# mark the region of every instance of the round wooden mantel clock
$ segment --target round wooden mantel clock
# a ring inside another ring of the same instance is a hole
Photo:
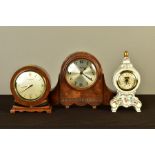
[[[17,71],[16,71],[11,80],[10,85],[11,91],[14,98],[16,104],[14,105],[10,111],[11,113],[20,112],[44,112],[51,113],[51,106],[47,103],[48,101],[48,97],[51,87],[49,77],[46,71],[40,67],[31,65],[22,68]]]
[[[62,65],[58,83],[55,89],[53,89],[50,95],[51,103],[53,103],[53,105],[59,105],[59,104],[63,105],[67,108],[74,104],[80,106],[89,105],[93,107],[95,109],[98,105],[102,104],[109,105],[110,100],[113,96],[113,92],[110,91],[107,87],[105,83],[104,76],[101,65],[100,64],[98,60],[92,55],[88,53],[84,52],[76,52],[65,59],[64,63]]]

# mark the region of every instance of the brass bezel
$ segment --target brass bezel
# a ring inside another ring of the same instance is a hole
[[[48,73],[42,68],[38,66],[34,65],[28,65],[30,66],[26,66],[21,68],[15,72],[11,79],[10,83],[10,87],[12,94],[14,98],[15,103],[16,103],[23,106],[30,107],[38,106],[42,104],[43,103],[47,102],[48,96],[50,92],[51,86],[51,85]],[[38,73],[42,78],[43,76],[45,83],[46,81],[45,85],[46,89],[45,87],[45,93],[44,91],[43,95],[38,98],[34,100],[25,99],[19,95],[16,89],[15,84],[17,77],[23,73],[23,72],[27,72],[28,71],[32,71]]]
[[[15,91],[19,98],[25,101],[33,102],[38,100],[43,97],[46,91],[47,87],[47,83],[45,77],[38,73],[38,72],[31,70],[28,70],[24,71],[19,74],[18,73],[18,77],[17,75],[16,78],[14,80],[14,87]],[[41,96],[35,99],[26,99],[20,95],[18,91],[17,92],[16,83],[17,85],[16,81],[21,74],[25,73],[26,72],[33,72],[38,74],[39,75],[40,75],[44,82],[45,86],[44,92],[43,92]]]
[[[123,70],[125,71],[121,71],[119,74],[117,81],[116,80],[117,85],[119,88],[120,89],[124,91],[131,91],[136,88],[136,87],[138,84],[138,80],[133,71],[129,70]],[[121,75],[122,74],[127,72],[130,73],[134,75],[136,80],[135,79],[135,83],[134,87],[130,88],[131,89],[122,89],[124,88],[120,87],[119,82],[119,78]]]
[[[96,65],[90,60],[87,58],[80,57],[82,58],[78,58],[71,61],[70,62],[66,67],[65,77],[66,81],[67,82],[69,86],[77,90],[86,90],[92,87],[96,84],[98,77],[98,73]],[[76,61],[78,61],[79,60],[86,60],[92,63],[94,66],[96,70],[96,78],[94,82],[89,86],[84,88],[80,88],[72,85],[68,82],[67,77],[67,70],[70,64],[71,64]]]

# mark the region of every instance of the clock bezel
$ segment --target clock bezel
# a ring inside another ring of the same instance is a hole
[[[70,62],[67,67],[66,70],[65,74],[66,72],[65,78],[68,84],[73,88],[77,90],[85,90],[90,88],[94,86],[93,85],[96,83],[98,76],[98,74],[96,66],[93,62],[87,59],[81,58],[80,59],[76,59],[76,60]],[[96,76],[95,74],[96,77],[92,84],[87,87],[82,88],[71,85],[67,79],[67,75],[68,67],[74,62],[79,60],[84,60],[88,61],[92,64],[93,64],[95,68],[95,72]]]
[[[84,91],[88,89],[93,88],[97,82],[97,81],[101,75],[102,73],[102,68],[98,62],[98,61],[94,56],[89,54],[86,52],[76,52],[72,54],[66,58],[62,66],[61,71],[62,76],[60,77],[64,78],[69,87],[70,87],[76,90],[80,91]],[[66,77],[67,71],[68,68],[71,63],[76,61],[81,59],[84,59],[89,61],[95,66],[96,70],[96,78],[94,83],[88,87],[84,88],[78,88],[73,86],[68,83],[70,82],[68,82]]]
[[[115,73],[115,76],[113,78],[113,83],[117,90],[121,92],[128,93],[133,92],[137,90],[140,84],[141,80],[140,74],[133,68],[129,68],[127,69],[121,69]],[[137,85],[133,88],[129,90],[125,90],[119,87],[118,82],[118,80],[122,72],[132,72],[132,74],[136,77],[137,83]]]
[[[126,91],[130,91],[136,88],[137,84],[138,84],[138,80],[134,73],[132,73],[134,72],[130,70],[127,70],[120,72],[118,76],[117,83],[118,86],[121,90]],[[135,79],[134,83],[134,87],[133,87],[129,89],[125,89],[121,87],[120,88],[119,81],[120,76],[124,73],[130,73],[134,75]]]
[[[23,106],[30,107],[38,106],[45,102],[47,99],[50,92],[51,86],[51,85],[48,73],[42,68],[38,66],[34,65],[29,65],[31,66],[26,66],[21,68],[15,72],[11,79],[10,83],[10,87],[12,94],[14,97],[16,103]],[[34,72],[38,74],[44,79],[45,83],[45,88],[46,86],[44,94],[39,98],[35,100],[31,100],[25,99],[19,95],[17,91],[16,92],[15,84],[17,79],[22,73],[27,72],[30,71]]]

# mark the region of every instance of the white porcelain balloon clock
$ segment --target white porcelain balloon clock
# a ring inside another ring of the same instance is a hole
[[[138,72],[133,66],[131,62],[130,63],[129,55],[127,51],[125,51],[124,54],[123,62],[122,63],[118,69],[115,73],[113,79],[113,83],[117,90],[117,94],[110,102],[112,112],[116,112],[119,107],[122,106],[126,108],[133,106],[137,112],[141,112],[142,103],[141,102],[136,96],[135,98],[136,91],[138,88],[140,84],[141,80],[140,74]]]

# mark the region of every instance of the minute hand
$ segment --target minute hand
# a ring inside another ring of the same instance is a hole
[[[85,74],[83,72],[82,74],[91,81],[93,81],[92,78],[91,78]]]
[[[20,93],[23,93],[24,92],[33,86],[33,84],[32,84],[29,86]]]

